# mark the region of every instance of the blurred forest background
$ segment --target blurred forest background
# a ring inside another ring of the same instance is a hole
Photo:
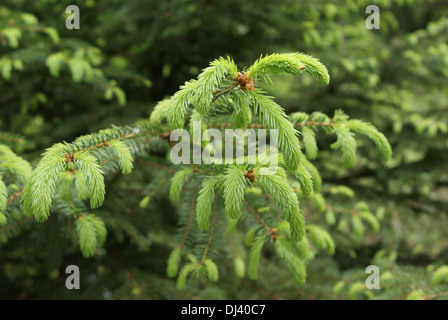
[[[272,77],[275,86],[265,85],[287,113],[320,111],[330,116],[339,108],[351,117],[371,122],[390,140],[394,154],[392,160],[382,164],[373,143],[360,139],[356,165],[349,169],[342,168],[340,153],[330,150],[331,138],[318,135],[319,154],[314,163],[321,172],[326,203],[309,199],[301,203],[309,220],[326,228],[335,240],[337,249],[334,256],[318,255],[309,263],[307,283],[299,287],[290,282],[291,275],[280,261],[268,251],[262,256],[259,281],[235,277],[231,268],[220,268],[220,282],[191,284],[184,290],[177,290],[175,281],[166,277],[166,263],[177,221],[174,207],[167,198],[168,183],[160,182],[159,169],[142,158],[137,160],[131,175],[112,174],[106,178],[107,194],[105,204],[94,212],[103,217],[118,215],[121,220],[105,222],[111,229],[100,257],[85,259],[57,225],[57,213],[44,225],[21,216],[19,199],[11,198],[13,222],[0,226],[0,299],[208,299],[341,299],[354,298],[403,299],[407,298],[434,299],[447,297],[448,219],[448,4],[445,0],[324,1],[132,0],[128,1],[110,0],[60,1],[52,0],[2,0],[0,6],[0,143],[8,145],[34,166],[40,159],[44,149],[59,141],[73,141],[76,137],[115,125],[126,125],[148,116],[158,101],[173,94],[186,81],[197,76],[213,59],[228,55],[240,66],[249,66],[261,55],[277,52],[304,52],[320,59],[332,76],[329,86],[321,86],[308,77]],[[380,222],[380,229],[360,226],[356,236],[347,236],[342,218],[358,210],[370,210]],[[81,269],[81,290],[66,290],[64,268],[73,263]],[[381,290],[365,290],[366,266],[377,264],[381,271]],[[68,30],[65,25],[66,6],[80,6],[80,30]],[[380,30],[368,30],[365,25],[367,6],[373,4],[380,7]],[[64,208],[55,206],[52,211],[63,214]],[[142,204],[144,197],[151,201]]]

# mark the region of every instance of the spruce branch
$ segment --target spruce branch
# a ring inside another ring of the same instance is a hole
[[[254,114],[259,114],[262,124],[271,129],[276,129],[279,131],[278,138],[278,144],[284,155],[285,161],[290,171],[295,171],[301,162],[303,156],[301,150],[298,139],[298,133],[294,128],[292,124],[288,119],[283,109],[278,104],[274,102],[272,97],[266,96],[263,91],[256,91],[254,92],[249,92],[254,110]]]
[[[210,249],[211,243],[212,245],[213,234],[215,226],[216,213],[217,197],[216,195],[215,197],[212,208],[211,217],[210,228],[206,246],[202,255],[199,265],[202,265],[206,260],[207,254]]]
[[[301,240],[305,234],[305,225],[304,218],[300,210],[298,200],[296,195],[285,179],[278,175],[265,175],[260,177],[259,182],[261,186],[275,201],[278,207],[282,209],[286,219],[289,223],[291,227],[291,239],[293,242],[297,242]]]

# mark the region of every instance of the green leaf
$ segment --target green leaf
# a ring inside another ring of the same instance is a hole
[[[209,228],[210,224],[210,219],[212,212],[212,206],[215,199],[215,188],[218,181],[215,177],[210,177],[203,181],[201,190],[199,192],[195,212],[196,210],[196,217],[198,225],[201,230],[205,230]]]
[[[88,217],[89,219],[93,224],[95,228],[97,237],[98,244],[103,244],[105,241],[107,237],[107,229],[103,220],[99,217],[93,214],[89,214]]]
[[[0,145],[0,166],[4,171],[12,173],[17,180],[21,183],[25,183],[31,175],[32,171],[32,168],[30,164],[22,158],[16,155],[9,147],[4,145]]]
[[[252,114],[250,108],[250,100],[248,95],[242,90],[239,90],[234,92],[232,96],[233,104],[234,111],[232,115],[232,125],[234,129],[239,129],[237,128],[245,129],[252,120]]]
[[[431,284],[434,286],[437,286],[443,282],[448,283],[448,266],[444,265],[446,266],[439,267],[434,273]]]
[[[311,176],[313,188],[314,193],[319,193],[321,190],[322,180],[318,170],[312,163],[305,158],[304,158],[302,164],[303,162],[303,165],[310,174]]]
[[[67,58],[65,54],[61,52],[57,52],[48,56],[46,60],[46,65],[49,69],[51,75],[55,77],[59,77],[59,74],[61,67],[65,62]]]
[[[6,215],[2,212],[0,210],[0,226],[2,226],[6,224],[7,223],[7,219]]]
[[[361,238],[364,234],[364,227],[362,223],[361,218],[359,215],[353,215],[351,219],[352,227],[356,237],[359,238]]]
[[[380,225],[378,220],[373,214],[369,212],[364,211],[360,213],[360,217],[370,224],[373,230],[373,232],[378,233],[380,229]]]
[[[313,191],[314,186],[312,176],[310,172],[308,171],[307,167],[301,164],[300,164],[297,169],[297,170],[293,172],[293,174],[298,180],[301,188],[301,192],[303,196],[308,196],[312,194],[314,190]]]
[[[179,274],[177,281],[177,288],[180,290],[184,289],[186,285],[186,280],[189,273],[196,269],[196,264],[192,263],[189,263],[182,268]]]
[[[325,219],[328,225],[334,225],[336,223],[336,219],[334,211],[330,210],[326,210],[325,215]]]
[[[219,278],[219,274],[218,269],[215,263],[210,259],[206,259],[204,262],[205,267],[207,272],[207,275],[210,281],[213,282],[217,282]]]
[[[304,69],[305,65],[293,54],[289,53],[283,54],[279,53],[275,53],[261,57],[248,69],[247,74],[247,78],[253,78],[258,76],[262,76],[266,74],[284,73],[288,73],[296,75],[301,73]]]
[[[160,123],[163,119],[167,117],[171,104],[171,98],[168,98],[158,102],[150,116],[150,123],[156,125]]]
[[[146,208],[151,198],[152,197],[146,196],[139,202],[139,207],[143,209],[144,208]]]
[[[241,213],[241,206],[244,196],[244,191],[247,185],[246,179],[242,170],[236,166],[229,166],[224,175],[222,184],[223,188],[224,197],[225,205],[225,211],[227,216],[232,219],[236,219],[240,217]]]
[[[34,15],[27,13],[23,13],[19,15],[21,19],[25,24],[32,25],[34,25],[38,23],[38,19]]]
[[[422,289],[418,289],[411,292],[407,295],[406,300],[424,300],[425,298],[425,294],[423,290]]]
[[[310,74],[315,80],[324,85],[328,85],[330,81],[330,76],[326,67],[317,59],[312,57],[312,56],[301,53],[294,53],[293,55],[302,63],[305,65],[304,71]]]
[[[306,259],[307,261],[310,257],[309,244],[308,237],[304,236],[301,241],[300,240],[297,244],[297,250],[299,258],[305,261]]]
[[[258,228],[254,228],[256,227],[252,228],[247,232],[245,239],[245,245],[248,247],[252,246],[253,240],[255,236],[255,234]]]
[[[311,198],[313,199],[316,205],[318,211],[320,212],[324,212],[326,208],[326,203],[324,197],[323,198],[322,194],[319,193],[317,194],[313,194]]]
[[[232,71],[236,70],[236,66],[228,57],[228,60],[221,58],[216,60],[211,63],[209,67],[205,68],[202,73],[198,76],[198,80],[194,84],[194,94],[192,97],[192,103],[197,111],[201,114],[205,114],[210,109],[213,98],[213,92],[218,88],[221,83],[225,78],[228,72],[230,67]]]
[[[12,28],[5,28],[0,30],[0,31],[2,34],[7,40],[10,47],[15,49],[16,48],[19,46],[19,40],[22,36],[22,32],[21,32],[20,28],[14,27],[10,27]]]
[[[50,37],[53,42],[53,43],[58,44],[60,42],[60,38],[56,29],[52,27],[47,27],[43,29]]]
[[[69,171],[59,172],[59,178],[58,182],[59,186],[58,191],[59,189],[59,195],[62,200],[66,201],[71,199],[72,197],[73,176],[72,172]]]
[[[108,142],[108,146],[113,150],[118,157],[118,162],[123,174],[130,174],[133,168],[133,158],[130,151],[129,147],[122,141],[115,139]]]
[[[73,81],[78,82],[82,81],[84,74],[84,61],[81,59],[74,58],[69,60],[69,65],[72,75]]]
[[[114,87],[113,90],[113,92],[118,101],[119,105],[122,106],[126,105],[126,96],[124,91],[119,87]]]
[[[361,121],[356,119],[352,119],[347,122],[346,126],[352,130],[366,136],[373,141],[380,152],[382,157],[383,161],[386,161],[390,159],[392,155],[392,149],[388,141],[384,135],[375,128],[372,124]]]
[[[261,251],[263,247],[265,239],[265,235],[261,235],[256,237],[252,244],[250,253],[249,258],[248,275],[251,280],[256,280],[258,277],[258,268],[261,256]]]
[[[309,225],[307,228],[311,241],[315,247],[319,248],[320,249],[325,249],[329,255],[333,254],[335,250],[335,245],[333,240],[327,231],[318,226],[314,225]]]
[[[278,237],[275,243],[276,252],[285,262],[288,268],[293,275],[295,283],[298,285],[302,285],[306,280],[306,266],[302,259],[299,256],[295,246],[286,238],[282,237]]]
[[[6,210],[8,202],[8,191],[6,186],[3,180],[1,174],[0,177],[0,213],[1,213]]]
[[[191,81],[186,83],[180,88],[182,89],[178,91],[166,102],[170,107],[168,113],[168,121],[172,130],[182,128],[184,127],[185,117],[185,113],[188,107],[191,103],[191,98],[194,92],[194,88],[195,82]]]
[[[89,195],[89,191],[87,186],[86,183],[84,176],[82,172],[78,170],[75,170],[75,188],[79,199],[82,200],[86,199]]]
[[[355,300],[358,294],[365,291],[366,289],[365,283],[357,282],[350,287],[348,294],[349,299],[351,300]]]
[[[317,144],[315,136],[315,133],[313,129],[309,127],[304,127],[301,131],[305,148],[306,154],[308,158],[308,159],[312,160],[316,158],[318,150]]]
[[[299,132],[295,130],[285,113],[283,108],[273,101],[274,98],[264,95],[262,91],[248,91],[251,97],[251,102],[254,109],[254,114],[259,114],[261,123],[269,129],[278,129],[278,147],[282,150],[284,159],[288,169],[292,172],[296,171],[302,161],[303,155],[301,151],[298,138]]]
[[[242,278],[245,276],[245,264],[243,259],[239,257],[235,257],[234,261],[234,265],[235,273],[237,277]]]
[[[341,280],[342,281],[338,281],[334,286],[333,291],[335,294],[339,294],[342,289],[345,285],[346,284],[345,281]]]
[[[356,158],[356,140],[354,139],[354,135],[347,126],[343,125],[338,125],[340,126],[335,126],[335,132],[337,137],[337,141],[330,146],[334,149],[341,149],[343,156],[343,164],[345,168],[350,167],[354,165]]]
[[[2,57],[0,60],[0,68],[2,76],[5,80],[9,80],[10,79],[13,65],[13,63],[10,59],[6,57]]]
[[[13,65],[15,70],[22,71],[23,71],[24,67],[23,62],[22,60],[13,60]]]
[[[171,253],[168,259],[167,268],[167,274],[169,278],[173,278],[177,275],[180,262],[181,258],[181,248],[177,247]]]
[[[105,190],[104,177],[101,168],[97,162],[96,158],[92,156],[87,154],[87,152],[80,152],[75,154],[74,159],[75,167],[82,172],[85,179],[88,190],[90,200],[90,204],[91,208],[97,208],[101,206],[104,200],[105,194]]]
[[[186,168],[176,172],[172,178],[170,187],[169,196],[170,199],[175,202],[179,201],[180,195],[184,184],[188,176],[192,171],[192,169]]]
[[[56,189],[56,185],[58,178],[58,173],[64,169],[66,165],[66,158],[62,156],[66,147],[63,143],[59,143],[46,150],[46,151],[27,182],[23,190],[22,197],[23,206],[25,214],[29,216],[34,215],[37,222],[42,222],[48,219],[49,215],[49,211]]]
[[[297,242],[301,240],[305,234],[305,225],[304,218],[300,210],[297,196],[284,178],[276,175],[264,175],[260,177],[259,182],[265,192],[271,195],[275,201],[278,207],[280,207],[284,213],[286,219],[290,225],[290,235],[293,242]]]
[[[96,229],[94,223],[86,216],[80,216],[76,221],[76,227],[78,234],[80,244],[80,248],[83,256],[87,258],[95,255],[96,246],[97,244],[97,240]]]

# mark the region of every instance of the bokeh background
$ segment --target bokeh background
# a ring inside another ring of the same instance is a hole
[[[291,275],[269,250],[263,255],[259,281],[236,278],[232,273],[231,263],[223,259],[220,282],[191,285],[185,290],[176,290],[175,281],[166,277],[166,264],[171,236],[176,229],[177,217],[166,193],[168,186],[152,191],[159,181],[152,177],[158,169],[142,160],[136,160],[136,170],[129,176],[113,175],[107,179],[107,197],[101,213],[124,216],[113,227],[100,257],[85,259],[55,223],[39,224],[30,220],[0,227],[0,299],[208,299],[370,299],[404,299],[410,296],[426,299],[440,299],[448,297],[446,279],[433,283],[434,271],[448,263],[448,3],[443,0],[326,1],[132,0],[128,1],[108,0],[63,1],[49,0],[1,0],[0,12],[0,142],[8,145],[33,164],[38,162],[44,149],[59,141],[73,141],[76,137],[115,125],[125,125],[149,116],[156,102],[173,94],[186,81],[195,77],[216,57],[231,56],[241,68],[249,66],[261,55],[277,52],[304,52],[320,59],[328,68],[331,78],[329,86],[321,86],[309,77],[275,76],[265,87],[287,111],[322,112],[331,116],[339,108],[351,117],[371,122],[390,140],[394,153],[393,159],[383,164],[374,145],[368,140],[359,140],[357,164],[349,169],[343,169],[340,153],[331,149],[332,137],[318,136],[319,154],[314,162],[321,172],[326,204],[310,199],[302,204],[311,222],[326,226],[336,242],[337,250],[333,257],[319,255],[308,265],[308,282],[299,288],[290,281]],[[350,237],[344,232],[349,216],[366,205],[377,218],[381,227],[379,233],[365,226],[358,237]],[[81,290],[65,290],[65,265],[76,264],[83,270]],[[365,267],[372,263],[381,266],[381,290],[364,290]],[[80,30],[67,30],[65,7],[73,4],[80,7]],[[380,30],[370,30],[365,27],[367,5],[377,5],[380,9]],[[145,209],[138,205],[149,193],[152,199]],[[338,223],[332,223],[332,215],[336,216]]]

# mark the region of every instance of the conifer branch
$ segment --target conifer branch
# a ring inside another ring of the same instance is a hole
[[[270,228],[266,223],[260,216],[258,212],[247,203],[247,201],[243,200],[243,202],[245,205],[249,210],[255,217],[266,230],[267,233],[269,234],[273,234],[273,229]]]
[[[216,195],[215,198],[212,209],[211,216],[210,228],[206,246],[204,250],[203,254],[199,263],[199,265],[202,265],[206,259],[208,251],[209,251],[212,241],[213,237],[213,233],[215,225],[216,209],[217,201],[218,199]]]
[[[190,210],[190,212],[186,228],[183,235],[182,239],[179,245],[178,246],[179,249],[182,249],[188,236],[190,231],[191,225],[195,211],[195,202],[197,191],[196,187],[195,189],[194,187],[193,196],[191,199]]]

